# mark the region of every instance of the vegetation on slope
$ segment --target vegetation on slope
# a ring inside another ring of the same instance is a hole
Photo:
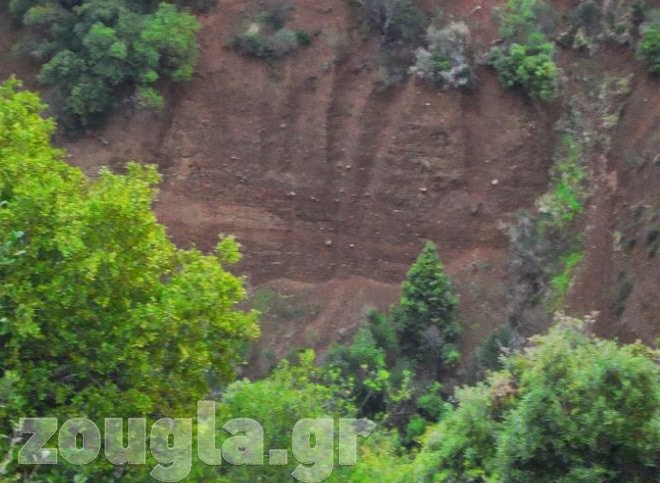
[[[104,169],[93,182],[62,160],[64,153],[50,146],[50,138],[55,124],[38,116],[43,107],[35,94],[19,91],[16,80],[0,85],[0,347],[0,434],[12,436],[18,417],[39,416],[66,418],[85,415],[98,422],[105,417],[155,417],[195,413],[197,403],[210,389],[230,382],[246,342],[259,334],[254,314],[234,308],[244,297],[242,281],[223,268],[240,259],[236,242],[230,238],[221,239],[214,254],[204,255],[196,250],[180,250],[173,245],[151,211],[158,176],[154,168],[131,164],[126,175],[115,175]],[[10,439],[0,439],[0,453],[6,453]],[[42,467],[38,474],[48,473],[48,467]],[[18,472],[33,471],[24,467]]]
[[[93,126],[99,122],[122,94],[134,92],[134,103],[144,107],[160,107],[164,102],[156,87],[158,81],[164,79],[179,82],[189,79],[195,67],[197,56],[196,32],[200,28],[196,19],[188,13],[179,11],[172,4],[124,0],[71,2],[62,0],[12,0],[8,6],[15,20],[28,29],[30,38],[18,46],[19,51],[44,63],[39,77],[42,82],[56,87],[58,95],[57,106],[59,116],[71,130]]]
[[[504,42],[503,46],[494,47],[488,54],[488,62],[498,71],[501,83],[507,87],[520,87],[529,94],[537,97],[544,101],[551,101],[557,97],[558,91],[558,70],[554,61],[554,44],[547,39],[539,24],[539,16],[546,8],[542,2],[535,0],[509,0],[502,13],[500,32]]]

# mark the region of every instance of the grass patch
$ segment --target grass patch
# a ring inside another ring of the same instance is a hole
[[[562,304],[567,294],[577,266],[584,259],[584,252],[580,251],[571,253],[569,255],[565,256],[562,262],[563,270],[551,279],[551,284],[555,298],[555,302],[557,309]]]
[[[577,216],[583,212],[587,193],[585,185],[587,174],[582,165],[582,148],[573,135],[567,133],[562,140],[562,146],[560,158],[554,165],[552,174],[551,189],[537,201],[537,206],[542,216],[539,222],[541,231],[550,227],[561,229],[573,221]]]

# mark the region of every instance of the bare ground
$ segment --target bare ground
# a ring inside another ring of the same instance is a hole
[[[117,168],[134,159],[157,164],[164,177],[156,211],[179,245],[211,249],[220,234],[235,234],[244,247],[245,259],[236,270],[246,275],[251,288],[268,286],[303,298],[320,309],[299,320],[264,327],[265,343],[281,356],[291,348],[309,345],[321,350],[357,326],[366,305],[385,309],[398,298],[398,286],[426,239],[434,240],[461,297],[464,352],[470,352],[492,329],[505,321],[509,308],[511,284],[508,226],[517,210],[533,208],[535,199],[546,190],[555,139],[551,131],[558,114],[524,99],[519,93],[502,89],[493,71],[478,68],[479,88],[471,93],[435,89],[413,79],[388,90],[378,86],[377,39],[363,31],[347,1],[299,2],[291,25],[318,33],[310,46],[272,64],[244,58],[226,49],[230,37],[255,10],[256,2],[224,0],[219,11],[201,17],[200,64],[192,82],[169,89],[167,109],[162,114],[134,113],[121,107],[102,132],[71,141],[61,140],[71,154],[71,161],[92,175],[104,164]],[[625,160],[658,149],[658,83],[640,71],[617,138],[616,157],[595,171],[597,183],[587,217],[587,257],[573,288],[569,304],[575,312],[601,310],[600,332],[650,340],[658,334],[658,256],[649,258],[639,245],[631,255],[612,255],[611,232],[625,220],[626,207],[641,203],[658,208],[658,161],[632,165]],[[428,10],[437,5],[468,20],[477,45],[484,47],[497,37],[489,11],[501,2],[425,2]],[[636,280],[620,322],[611,305],[611,292],[620,269]],[[0,73],[4,76],[20,67],[2,51],[10,40],[0,31]],[[30,69],[18,72],[29,77]]]

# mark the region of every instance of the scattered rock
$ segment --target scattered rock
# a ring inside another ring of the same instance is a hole
[[[326,240],[325,243],[326,246],[328,247],[332,246],[333,243],[332,240]]]
[[[290,191],[287,193],[287,197],[292,198],[296,196],[296,193],[294,191]]]
[[[420,187],[419,190],[422,193],[426,193],[428,192],[428,188],[424,187]]]
[[[491,182],[492,187],[493,186],[497,186],[498,185],[500,181],[497,179],[493,179]]]

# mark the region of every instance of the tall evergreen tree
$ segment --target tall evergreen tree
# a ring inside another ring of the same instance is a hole
[[[456,310],[458,303],[458,298],[453,292],[443,265],[438,256],[435,244],[428,241],[416,261],[411,267],[402,286],[402,296],[399,305],[393,309],[394,321],[403,355],[435,366],[439,364],[451,365],[457,361],[459,354],[455,345],[460,331],[456,318]]]

